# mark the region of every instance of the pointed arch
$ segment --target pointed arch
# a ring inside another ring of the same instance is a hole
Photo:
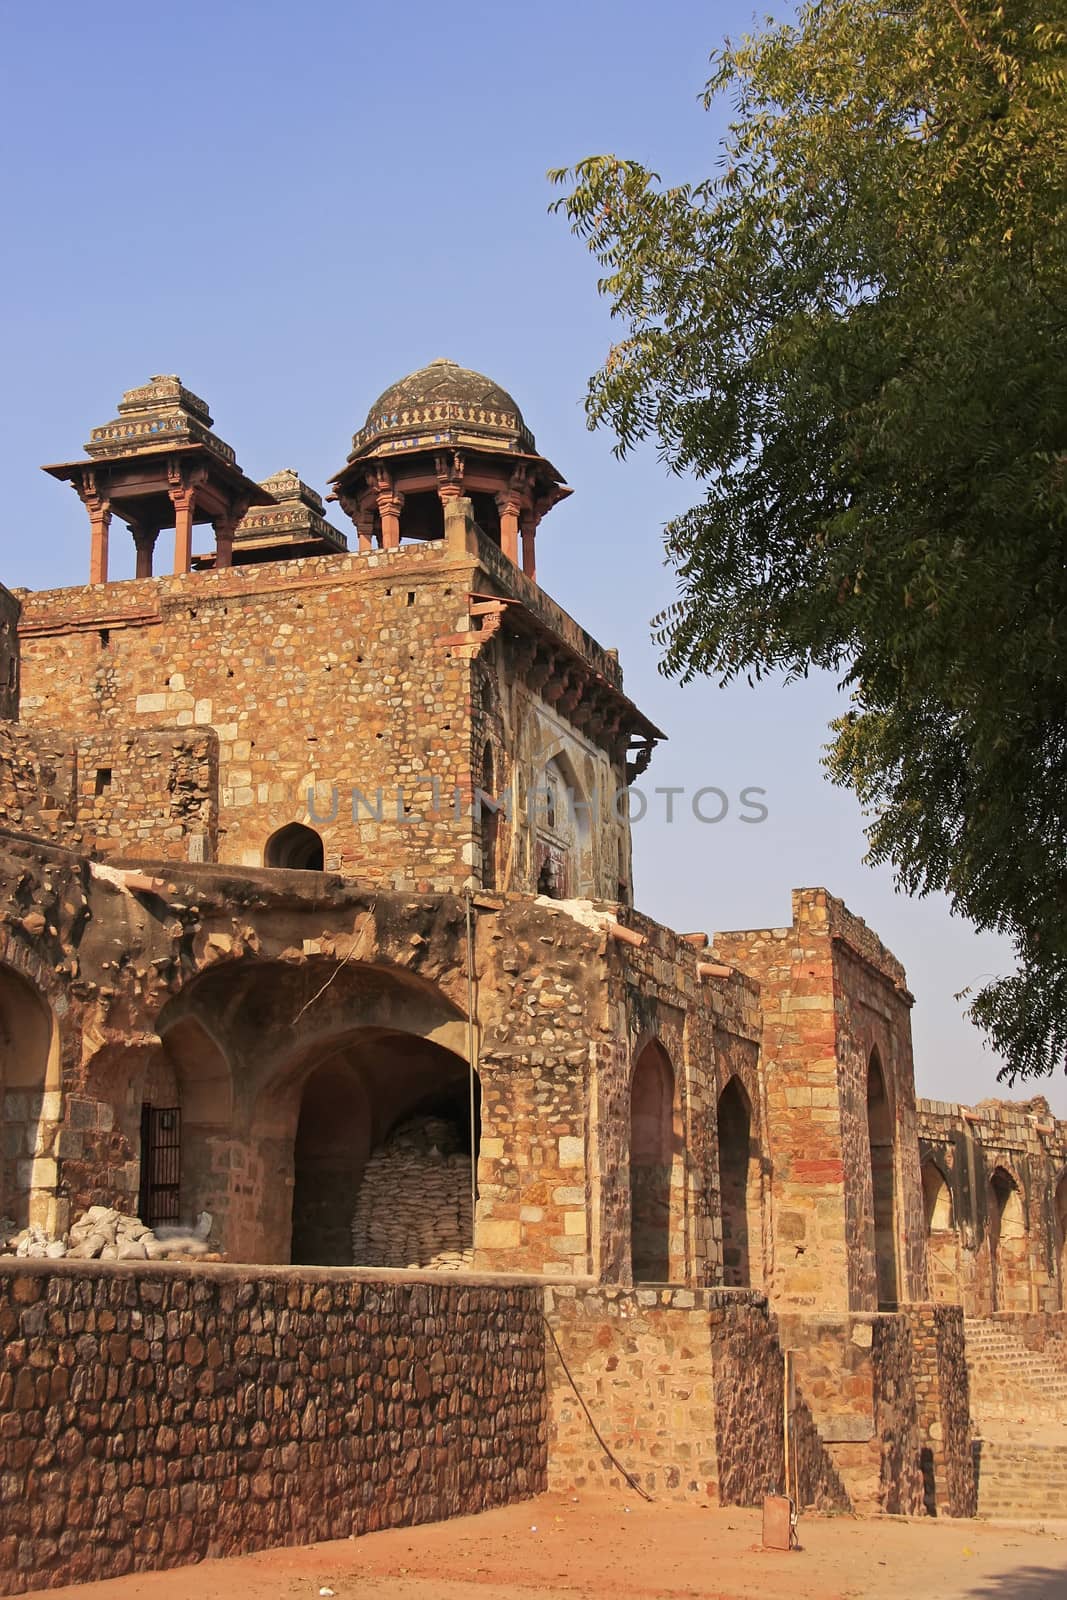
[[[884,1310],[896,1309],[899,1296],[899,1283],[896,1241],[895,1121],[879,1052],[875,1048],[869,1057],[867,1079],[867,1124],[870,1158],[872,1213],[868,1234],[873,1252],[878,1306]]]
[[[992,1307],[994,1311],[1030,1311],[1029,1239],[1025,1202],[1018,1178],[1003,1165],[998,1165],[990,1176],[988,1190],[989,1257]]]
[[[1060,1285],[1061,1308],[1067,1312],[1067,1168],[1061,1175],[1054,1194],[1054,1209],[1057,1269]]]
[[[930,1296],[933,1300],[944,1303],[956,1303],[960,1298],[958,1249],[951,1188],[942,1167],[932,1156],[922,1163],[921,1178],[925,1229],[927,1245],[927,1264]]]
[[[728,1287],[750,1287],[762,1280],[762,1251],[761,1184],[758,1146],[753,1138],[753,1117],[751,1101],[740,1079],[735,1074],[729,1080],[718,1099],[717,1121],[723,1261],[723,1284]]]
[[[677,1085],[671,1059],[658,1040],[652,1040],[639,1052],[632,1076],[630,1102],[631,1273],[635,1282],[669,1282],[671,1277],[673,1192],[678,1145]]]
[[[292,870],[324,871],[325,858],[323,840],[315,830],[301,823],[292,822],[277,830],[267,841],[264,852],[264,865]]]

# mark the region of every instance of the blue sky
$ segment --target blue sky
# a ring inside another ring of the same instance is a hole
[[[666,475],[651,452],[619,464],[606,434],[589,435],[581,408],[585,381],[607,352],[612,328],[595,288],[595,264],[549,208],[548,170],[601,150],[639,157],[673,180],[704,176],[715,162],[724,116],[699,104],[708,56],[723,36],[751,26],[748,5],[545,0],[528,7],[414,1],[403,7],[322,1],[87,7],[60,0],[41,6],[3,5],[3,383],[0,429],[5,491],[0,576],[10,587],[83,582],[87,571],[87,522],[72,492],[39,473],[39,464],[78,456],[91,426],[112,418],[121,392],[158,372],[176,372],[211,405],[217,428],[254,478],[291,465],[322,491],[373,399],[393,379],[441,354],[490,374],[515,395],[540,444],[576,491],[541,527],[538,573],[546,589],[624,659],[628,691],[671,736],[644,779],[650,814],[635,828],[637,897],[644,910],[685,931],[786,923],[792,885],[825,884],[868,921],[906,964],[917,1001],[914,1024],[919,1092],[967,1101],[1008,1092],[954,993],[1008,966],[1008,949],[949,917],[945,903],[895,896],[889,874],[867,868],[858,805],[823,779],[819,756],[837,699],[833,682],[680,688],[659,676],[648,620],[674,593],[662,556],[662,523],[687,503],[688,485]],[[699,824],[686,809],[668,826],[656,786],[765,788],[769,817],[759,827],[741,823],[737,802],[720,825]],[[114,576],[132,571],[132,549],[120,524],[112,532]],[[1067,1115],[1064,1079],[1042,1087]]]

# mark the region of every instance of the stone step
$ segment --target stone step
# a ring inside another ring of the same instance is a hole
[[[1067,1444],[1044,1444],[1013,1440],[982,1439],[979,1452],[978,1514],[982,1517],[1067,1517]]]

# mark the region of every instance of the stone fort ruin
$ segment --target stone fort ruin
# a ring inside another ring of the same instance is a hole
[[[79,459],[46,468],[84,502],[91,532],[88,586],[0,595],[0,1202],[12,1235],[64,1242],[91,1206],[120,1211],[156,1230],[208,1215],[209,1260],[151,1261],[141,1249],[0,1258],[0,1593],[472,1510],[543,1489],[638,1482],[649,1495],[750,1504],[787,1486],[800,1505],[957,1515],[1039,1509],[1031,1466],[1057,1504],[1067,1492],[1067,1132],[1041,1099],[968,1108],[915,1098],[907,977],[872,931],[824,888],[794,890],[788,927],[676,934],[634,908],[626,794],[663,736],[626,695],[620,663],[537,585],[540,522],[569,491],[504,389],[450,361],[437,361],[388,389],[372,407],[329,496],[355,529],[347,538],[295,470],[251,482],[199,398],[170,376],[130,391]],[[126,527],[136,547],[136,577],[109,582],[109,539]],[[790,1448],[782,1430],[785,1351],[791,1352]]]

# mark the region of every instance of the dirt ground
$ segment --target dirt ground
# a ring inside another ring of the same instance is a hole
[[[900,1600],[929,1595],[940,1600],[1067,1600],[1067,1521],[1038,1530],[969,1522],[801,1518],[799,1533],[803,1549],[789,1554],[762,1550],[760,1512],[646,1504],[633,1497],[615,1499],[550,1495],[517,1506],[442,1523],[295,1549],[286,1549],[46,1593],[54,1600],[295,1600],[331,1592],[339,1600],[529,1600],[741,1600]]]

